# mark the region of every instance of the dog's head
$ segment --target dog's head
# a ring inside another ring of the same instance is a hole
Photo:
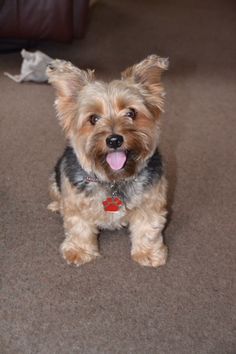
[[[152,55],[141,62],[125,70],[121,75],[121,80],[116,80],[106,83],[96,80],[93,71],[89,70],[85,71],[77,68],[69,62],[56,60],[51,63],[47,70],[49,81],[55,88],[57,92],[57,98],[55,103],[59,119],[67,137],[72,145],[83,168],[89,173],[94,173],[101,179],[105,181],[113,181],[133,177],[144,167],[146,162],[153,154],[157,147],[159,135],[159,114],[163,110],[164,96],[164,91],[161,81],[161,74],[168,66],[168,60]]]

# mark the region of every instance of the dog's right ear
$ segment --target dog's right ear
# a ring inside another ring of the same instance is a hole
[[[85,71],[81,70],[70,63],[71,62],[56,59],[51,62],[47,67],[46,71],[48,78],[48,80],[56,90],[57,98],[55,104],[59,118],[60,123],[65,131],[68,136],[75,120],[78,109],[78,95],[80,90],[86,85],[94,80],[94,71],[90,70]]]
[[[70,62],[56,59],[51,62],[47,67],[47,71],[46,72],[49,79],[49,83],[51,83],[56,90],[58,96],[69,97],[74,98],[72,97],[77,97],[78,91],[84,86],[90,82],[94,79],[94,71],[90,70],[85,71],[80,69],[76,67]]]

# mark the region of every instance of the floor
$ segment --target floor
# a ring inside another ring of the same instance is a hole
[[[108,79],[118,76],[121,70],[152,53],[170,57],[170,69],[163,79],[167,92],[166,111],[162,117],[162,131],[161,150],[165,157],[169,186],[169,220],[165,233],[165,240],[170,252],[167,265],[158,269],[141,267],[130,259],[130,242],[126,232],[103,232],[100,237],[101,259],[79,268],[66,265],[59,253],[59,246],[64,238],[61,218],[47,211],[48,197],[48,178],[56,160],[60,156],[65,142],[57,122],[53,106],[54,93],[50,85],[33,83],[17,84],[1,74],[5,71],[19,73],[21,61],[19,53],[0,55],[0,152],[0,176],[1,274],[1,312],[0,329],[2,354],[132,354],[236,354],[236,293],[235,280],[236,262],[235,219],[236,163],[235,135],[236,89],[236,14],[234,1],[208,0],[204,1],[184,0],[136,1],[100,0],[91,9],[87,33],[84,39],[70,44],[41,43],[38,48],[51,56],[70,60],[81,68],[96,68],[97,78]]]

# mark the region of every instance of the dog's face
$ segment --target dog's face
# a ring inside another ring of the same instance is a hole
[[[114,181],[135,176],[145,165],[146,161],[151,157],[157,147],[159,134],[159,115],[163,107],[163,101],[164,91],[160,81],[162,71],[168,67],[168,60],[152,55],[140,63],[126,70],[122,75],[122,79],[113,81],[108,84],[100,81],[96,81],[92,71],[83,71],[75,67],[71,63],[57,60],[50,65],[47,71],[50,81],[57,90],[56,106],[60,122],[77,155],[82,166],[88,173],[94,173],[101,179],[105,181]]]

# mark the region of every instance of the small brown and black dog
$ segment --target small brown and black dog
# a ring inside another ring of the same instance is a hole
[[[61,246],[62,255],[68,263],[80,265],[90,261],[99,256],[97,236],[101,229],[117,229],[128,226],[132,243],[131,258],[142,265],[156,267],[165,264],[167,257],[167,248],[164,244],[162,233],[166,220],[166,199],[167,183],[164,175],[161,157],[158,150],[160,127],[160,114],[163,109],[164,91],[161,81],[162,72],[168,68],[168,61],[153,54],[141,62],[125,70],[121,75],[121,80],[116,80],[106,83],[96,80],[92,70],[79,70],[69,62],[58,60],[52,61],[47,70],[49,81],[56,90],[57,97],[55,104],[60,123],[65,133],[68,143],[63,155],[57,163],[51,182],[50,190],[53,201],[49,206],[50,210],[60,212],[63,217],[66,238]]]

